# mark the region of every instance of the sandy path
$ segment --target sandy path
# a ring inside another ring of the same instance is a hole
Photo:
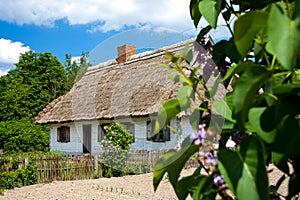
[[[45,199],[50,200],[65,200],[63,199],[72,200],[82,199],[95,200],[111,200],[120,199],[124,200],[141,199],[166,200],[173,199],[177,199],[172,187],[168,180],[164,179],[160,184],[156,192],[153,191],[152,180],[152,173],[140,175],[127,176],[116,178],[105,178],[77,181],[59,181],[48,184],[39,184],[5,191],[4,196],[0,196],[0,200],[16,200],[14,199],[27,200],[32,199],[37,200],[41,200]],[[276,170],[271,173],[270,182],[273,183],[280,177],[280,173]],[[192,173],[194,169],[184,170],[183,175],[193,174]],[[285,186],[281,188],[281,193],[286,193],[287,187]],[[286,181],[284,185],[287,185]]]
[[[70,199],[74,200],[79,199],[127,199],[176,199],[175,193],[173,191],[170,184],[166,181],[163,181],[156,193],[153,192],[152,179],[152,174],[144,174],[146,175],[127,176],[119,178],[105,178],[89,180],[75,181],[59,181],[48,184],[39,184],[20,188],[16,188],[13,190],[5,190],[4,196],[0,196],[0,199],[46,199],[50,200],[59,199]]]
[[[58,181],[48,184],[39,184],[4,191],[4,196],[0,196],[0,200],[10,200],[21,199],[27,200],[32,199],[37,200],[41,200],[45,199],[50,200],[62,200],[66,199],[70,200],[85,199],[93,200],[91,199],[109,200],[120,199],[124,200],[141,199],[151,199],[160,200],[177,199],[174,191],[171,185],[167,179],[164,179],[160,184],[157,191],[154,193],[152,182],[152,173],[147,174],[127,176],[116,178],[104,178],[88,180],[74,181]],[[184,174],[192,174],[194,169],[184,170]]]

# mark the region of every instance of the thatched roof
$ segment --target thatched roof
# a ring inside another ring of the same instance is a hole
[[[173,72],[169,69],[159,66],[159,63],[168,63],[163,51],[165,50],[176,53],[180,53],[185,46],[187,42],[193,42],[190,40],[150,52],[146,52],[131,56],[128,61],[122,64],[118,64],[116,60],[111,60],[89,68],[85,75],[77,82],[69,92],[50,103],[47,107],[36,116],[35,123],[45,124],[46,123],[56,123],[82,120],[105,119],[110,119],[118,117],[135,116],[146,116],[158,112],[163,103],[176,97],[178,85],[168,78],[168,75]]]

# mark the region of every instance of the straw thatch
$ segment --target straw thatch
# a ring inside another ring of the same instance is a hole
[[[116,60],[111,60],[89,68],[85,75],[73,87],[69,92],[50,103],[43,111],[41,111],[35,119],[35,123],[43,124],[48,123],[55,123],[76,121],[81,120],[110,119],[118,117],[133,117],[146,116],[158,112],[163,103],[176,97],[178,85],[168,78],[169,73],[174,73],[170,69],[159,66],[159,63],[166,63],[167,60],[164,54],[164,50],[176,53],[180,53],[188,41],[186,41],[162,49],[131,56],[128,61],[122,64],[118,64]]]

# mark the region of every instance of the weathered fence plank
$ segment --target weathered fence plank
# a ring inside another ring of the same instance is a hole
[[[78,180],[89,179],[97,177],[102,177],[102,170],[103,162],[102,164],[101,153],[93,156],[89,154],[83,155],[55,155],[45,156],[43,155],[32,158],[18,159],[18,163],[16,169],[12,169],[16,170],[19,168],[25,168],[29,163],[33,164],[37,167],[38,177],[38,183],[48,183],[54,181]],[[141,173],[145,172],[145,167],[147,167],[147,171],[152,171],[154,166],[154,165],[161,155],[162,155],[168,150],[164,150],[146,151],[143,150],[139,151],[134,151],[127,153],[125,163],[127,167],[133,166],[135,173]],[[193,160],[189,160],[186,164],[185,168],[197,167],[198,165],[197,161]]]

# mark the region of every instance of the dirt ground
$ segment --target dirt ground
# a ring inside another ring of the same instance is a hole
[[[151,199],[156,200],[164,200],[177,199],[174,191],[171,185],[167,179],[163,179],[156,192],[153,191],[152,180],[152,173],[139,175],[127,176],[116,178],[104,178],[88,180],[74,181],[59,181],[48,184],[40,184],[7,190],[4,192],[4,196],[0,196],[0,200],[27,200],[32,199],[37,200],[41,200],[45,199],[50,200],[75,200],[80,199],[85,200],[114,200],[118,199],[127,200],[143,200]],[[275,170],[270,175],[270,182],[273,183],[281,176],[279,172]],[[286,194],[287,190],[287,182],[284,182],[285,185],[280,190],[281,193]],[[183,175],[188,175],[193,173],[194,169],[184,170]]]

